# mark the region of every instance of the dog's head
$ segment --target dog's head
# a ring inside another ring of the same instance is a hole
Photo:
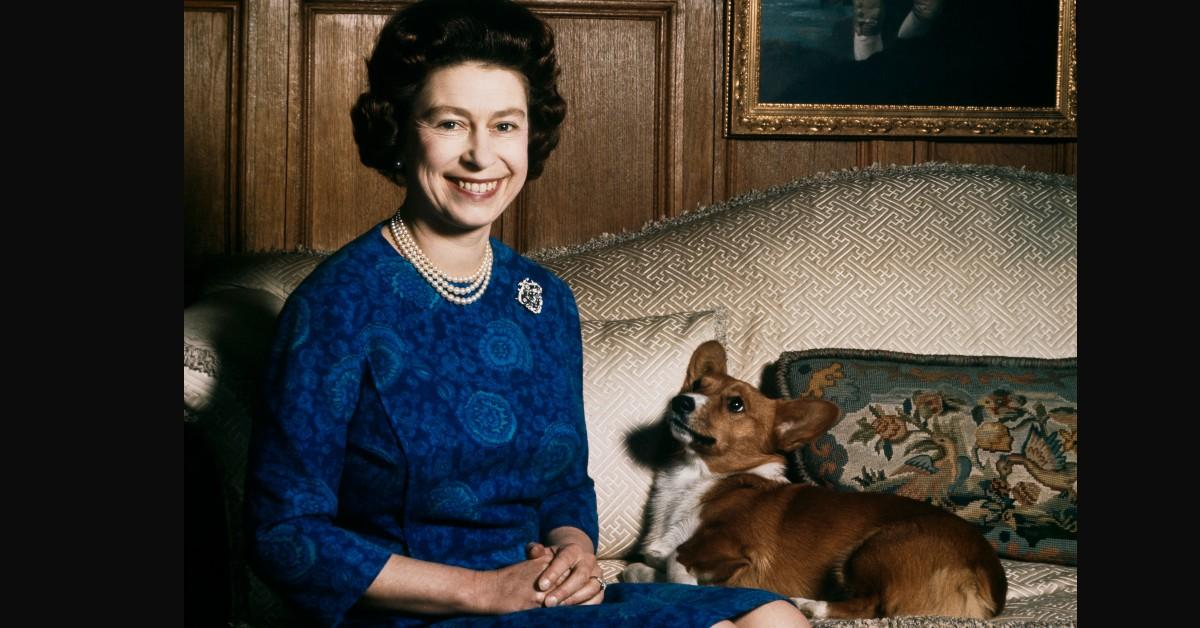
[[[839,409],[835,404],[819,399],[776,400],[764,396],[756,387],[727,375],[725,350],[719,342],[709,341],[697,348],[690,361],[682,393],[670,402],[669,420],[672,435],[686,447],[702,458],[712,473],[727,473],[744,471],[766,463],[782,461],[785,453],[796,449],[828,430],[838,417]]]

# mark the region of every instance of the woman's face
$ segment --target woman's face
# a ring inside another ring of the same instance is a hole
[[[429,75],[414,104],[411,131],[405,154],[406,175],[409,182],[406,205],[432,226],[457,232],[470,232],[489,228],[522,189],[527,177],[529,126],[525,81],[520,74],[506,69],[470,62],[438,69]]]

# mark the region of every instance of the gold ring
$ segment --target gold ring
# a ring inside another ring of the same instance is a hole
[[[593,575],[589,578],[596,580],[600,586],[601,593],[606,590],[607,584],[601,577]]]

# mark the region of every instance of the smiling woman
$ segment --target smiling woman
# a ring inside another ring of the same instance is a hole
[[[518,194],[524,184],[528,170],[525,85],[520,76],[513,71],[472,62],[439,69],[431,74],[417,97],[410,140],[405,151],[406,178],[411,182],[402,212],[413,229],[415,240],[427,250],[434,231],[440,234],[484,240],[491,225]],[[431,257],[442,268],[451,260]]]
[[[595,554],[598,532],[595,490],[587,471],[587,437],[583,413],[581,326],[571,288],[554,274],[489,237],[490,229],[553,150],[567,108],[556,87],[558,68],[550,28],[528,10],[508,0],[423,0],[395,14],[384,27],[368,64],[369,86],[350,113],[362,162],[408,190],[402,208],[330,256],[291,293],[279,319],[263,393],[265,413],[253,430],[245,494],[250,560],[255,572],[309,617],[325,625],[561,625],[709,626],[716,624],[805,626],[803,615],[779,596],[759,590],[604,582]]]

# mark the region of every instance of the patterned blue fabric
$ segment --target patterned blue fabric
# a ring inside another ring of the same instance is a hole
[[[684,628],[707,628],[724,619],[735,617],[764,604],[781,599],[777,594],[762,590],[658,583],[652,584],[615,583],[607,588],[604,601],[601,605],[540,608],[498,616],[468,616],[449,619],[427,618],[430,623],[440,628],[519,628],[549,626],[560,628],[564,626],[585,627],[600,626]],[[413,618],[388,617],[381,614],[369,615],[364,613],[346,623],[346,627],[371,626],[403,627],[413,625]]]
[[[292,602],[325,625],[422,625],[438,618],[381,614],[353,607],[392,553],[474,569],[493,569],[525,559],[525,544],[560,526],[577,526],[597,543],[598,527],[593,482],[587,474],[587,448],[582,399],[582,354],[578,313],[569,287],[554,275],[493,239],[495,261],[491,285],[481,300],[464,307],[444,301],[380,234],[381,223],[325,260],[290,296],[280,316],[264,387],[265,414],[253,431],[246,491],[246,514],[251,561],[257,572]],[[494,626],[569,621],[624,623],[654,619],[674,625],[695,625],[742,612],[779,597],[765,592],[666,585],[613,586],[602,607],[539,609],[505,618],[466,618]],[[527,277],[543,287],[543,311],[536,315],[516,301],[516,285]]]

